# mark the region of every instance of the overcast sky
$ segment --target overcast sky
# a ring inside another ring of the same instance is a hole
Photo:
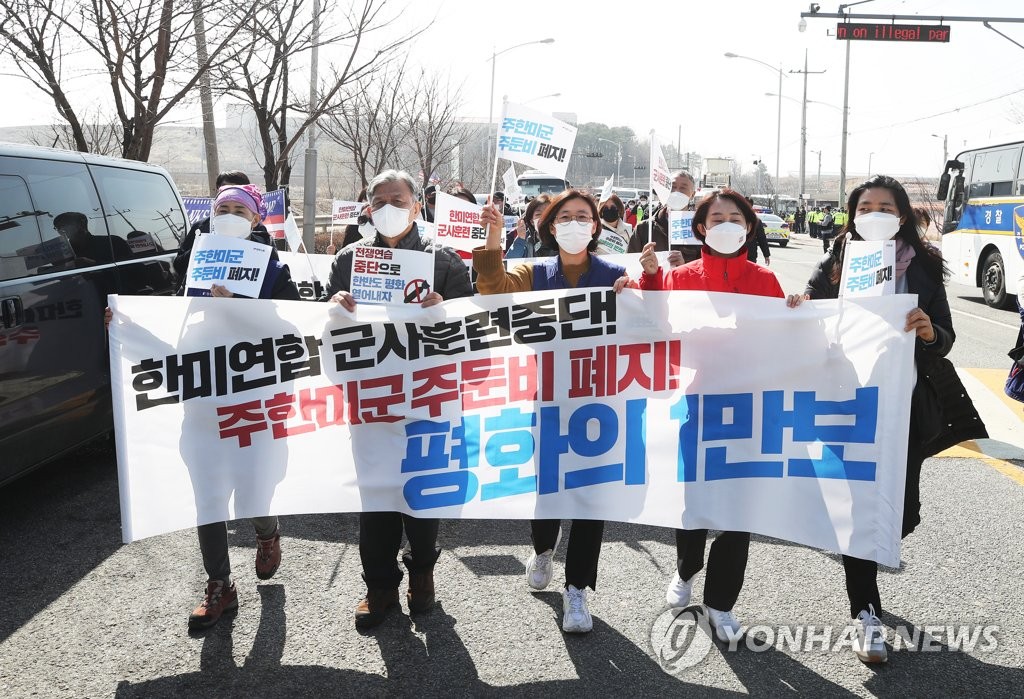
[[[553,44],[524,46],[497,57],[494,116],[505,93],[513,101],[528,101],[556,92],[562,95],[532,101],[530,106],[543,111],[576,112],[579,120],[631,126],[639,135],[655,129],[663,141],[675,142],[681,126],[682,148],[748,162],[761,157],[773,174],[775,169],[777,99],[764,94],[777,92],[779,64],[784,72],[782,101],[781,172],[795,175],[799,170],[802,76],[787,72],[802,69],[807,49],[810,70],[827,72],[808,76],[808,100],[807,119],[807,177],[817,174],[817,149],[822,151],[822,172],[839,171],[845,43],[834,39],[835,19],[808,19],[806,32],[798,32],[799,15],[809,3],[787,0],[638,1],[587,5],[536,0],[419,2],[409,5],[400,21],[414,27],[435,18],[433,26],[410,48],[415,61],[449,72],[454,83],[463,85],[465,115],[486,118],[491,80],[490,54],[527,41],[555,38]],[[948,44],[851,42],[848,174],[866,173],[870,156],[874,172],[937,176],[942,162],[942,135],[948,135],[950,157],[963,149],[1024,138],[1024,125],[1015,122],[1014,113],[1024,113],[1024,50],[978,23],[956,22]],[[853,13],[1024,17],[1023,0],[875,0],[849,10]],[[19,108],[0,110],[0,126],[46,122],[53,110],[23,83],[0,77],[0,90],[19,97]],[[995,26],[1024,45],[1024,23]],[[727,51],[770,63],[772,69],[748,60],[725,58]],[[821,12],[835,12],[839,5],[822,3]]]

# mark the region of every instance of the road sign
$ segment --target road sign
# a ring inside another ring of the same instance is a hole
[[[845,22],[837,24],[836,31],[836,39],[843,40],[894,41],[900,42],[949,43],[951,27],[943,25],[881,23],[853,23]]]

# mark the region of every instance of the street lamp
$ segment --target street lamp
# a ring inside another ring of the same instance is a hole
[[[623,157],[630,158],[631,162],[631,170],[633,174],[630,186],[635,188],[636,168],[636,159],[634,155],[628,154],[624,154]]]
[[[528,100],[526,100],[521,104],[528,104],[537,101],[545,99],[550,98],[560,97],[562,93],[558,92],[532,98]]]
[[[776,68],[765,62],[758,59],[747,56],[740,55],[730,52],[723,54],[728,58],[740,58],[752,61],[778,72],[778,93],[777,124],[776,162],[775,185],[775,210],[778,210],[779,169],[780,167],[781,145],[781,116],[782,94],[782,79],[784,76],[781,64]]]
[[[870,152],[869,154],[868,171],[867,175],[869,179],[870,178],[872,174],[872,160],[874,153],[875,152]]]
[[[530,45],[539,44],[550,44],[554,42],[554,38],[547,38],[545,39],[526,42],[509,47],[501,51],[497,51],[492,48],[492,57],[489,59],[492,64],[492,70],[490,92],[488,127],[488,149],[487,172],[491,172],[491,164],[490,160],[493,155],[494,148],[490,146],[490,135],[493,123],[493,109],[494,99],[495,77],[496,58],[501,55],[518,48]],[[493,181],[489,186],[493,187]]]
[[[948,160],[948,133],[941,136],[937,134],[931,134],[932,137],[939,138],[943,138],[943,167],[945,167],[945,164]]]
[[[799,196],[801,200],[803,199],[806,180],[806,116],[808,100],[807,97],[807,76],[812,73],[819,74],[826,72],[825,70],[819,71],[809,71],[807,66],[808,58],[808,53],[805,48],[805,56],[804,69],[801,71],[795,71],[791,70],[790,73],[802,73],[804,77],[803,84],[803,100],[802,105],[801,128],[800,164],[799,177],[799,187],[800,191]]]
[[[811,153],[817,154],[818,158],[817,180],[816,183],[816,197],[820,195],[821,185],[821,159],[822,151],[810,150]]]
[[[616,182],[619,183],[620,175],[619,176],[622,156],[621,155],[621,144],[617,142],[599,137],[598,138],[599,141],[603,141],[617,146],[617,155],[616,178]]]
[[[846,44],[844,79],[844,90],[841,149],[839,193],[839,201],[841,205],[845,199],[846,160],[847,154],[848,120],[849,100],[850,48],[852,41],[847,37]],[[859,0],[858,2],[839,4],[838,14],[843,14],[846,8],[866,3],[874,0]]]

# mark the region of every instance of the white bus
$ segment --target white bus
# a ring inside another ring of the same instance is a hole
[[[962,152],[948,162],[940,178],[937,198],[944,203],[944,214],[942,251],[955,282],[982,289],[986,304],[995,308],[1011,308],[1018,290],[1018,280],[1024,268],[1024,170],[1021,166],[1023,141]]]

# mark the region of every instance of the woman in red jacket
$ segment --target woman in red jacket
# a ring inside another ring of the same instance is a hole
[[[747,246],[756,234],[758,218],[744,197],[733,190],[725,189],[706,196],[696,210],[692,224],[695,236],[702,241],[701,258],[666,272],[659,266],[652,242],[645,245],[640,260],[644,270],[639,286],[643,290],[693,290],[736,293],[783,298],[784,293],[773,271],[747,260]],[[720,640],[727,642],[738,635],[741,625],[732,610],[742,587],[748,555],[750,533],[725,531],[720,533],[712,544],[708,558],[704,597],[710,620]],[[689,605],[694,576],[704,567],[704,550],[708,533],[706,529],[688,530],[676,529],[677,571],[666,591],[666,601],[675,608]]]

